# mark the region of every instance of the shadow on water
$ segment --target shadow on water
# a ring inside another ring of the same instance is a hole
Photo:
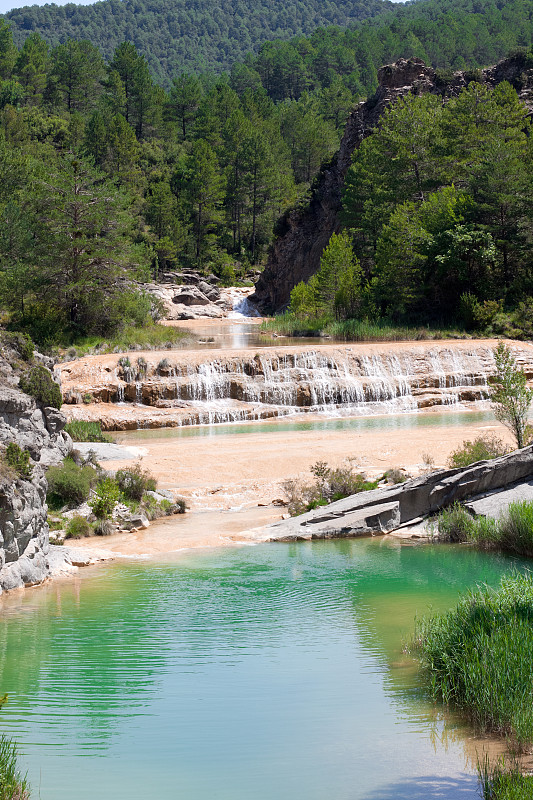
[[[422,776],[412,780],[404,780],[385,785],[368,795],[364,800],[460,800],[479,796],[476,790],[478,783],[476,777],[464,775],[464,777],[444,778],[437,776]]]

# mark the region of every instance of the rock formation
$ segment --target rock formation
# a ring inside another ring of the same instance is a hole
[[[513,487],[514,491],[511,497],[533,500],[533,444],[522,449],[490,461],[482,461],[463,469],[443,470],[396,485],[353,495],[302,515],[267,526],[261,533],[263,541],[289,541],[331,538],[386,533],[396,530],[401,526],[418,521],[457,501],[473,498],[473,509],[479,497],[492,496],[491,509],[496,507],[498,494],[508,487]]]
[[[29,452],[31,472],[30,477],[21,477],[7,465],[4,458],[0,458],[0,591],[40,583],[48,576],[50,570],[46,496],[45,468],[62,460],[72,447],[70,437],[63,431],[67,420],[57,409],[49,407],[42,408],[29,396],[18,390],[18,375],[26,368],[20,355],[9,339],[0,339],[0,450],[12,442]]]
[[[99,419],[105,429],[119,430],[264,419],[296,412],[342,414],[394,413],[485,399],[488,395],[487,380],[494,370],[493,349],[495,342],[459,341],[398,343],[394,344],[331,345],[267,348],[257,350],[145,352],[125,367],[123,358],[117,355],[93,356],[61,365],[61,373],[66,414],[72,419]],[[518,362],[529,377],[533,377],[533,347],[515,342],[512,347]],[[92,398],[93,404],[86,404],[87,396]]]
[[[310,201],[306,207],[288,210],[277,223],[277,237],[272,247],[266,267],[257,282],[255,292],[250,299],[263,311],[269,313],[282,310],[289,303],[291,290],[298,283],[309,278],[318,270],[321,255],[332,234],[339,231],[342,187],[354,151],[379,123],[382,114],[389,105],[408,93],[428,93],[441,94],[444,98],[456,95],[467,85],[467,73],[458,72],[444,85],[432,68],[426,66],[420,59],[413,58],[382,67],[378,74],[379,86],[374,96],[358,105],[349,117],[338,153],[324,166],[315,180]],[[515,56],[481,72],[481,80],[492,87],[505,80],[513,85],[528,108],[533,112],[533,70],[524,71],[523,58]]]

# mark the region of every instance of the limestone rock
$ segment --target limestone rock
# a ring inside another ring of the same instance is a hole
[[[435,512],[457,501],[462,501],[480,495],[490,495],[492,504],[498,503],[501,508],[507,498],[533,496],[533,444],[522,449],[490,461],[482,461],[463,469],[443,470],[395,485],[356,494],[294,518],[269,525],[265,530],[267,540],[283,541],[376,533],[393,530],[401,525]],[[505,496],[498,491],[515,485],[520,484]],[[481,500],[473,503],[473,508],[482,509]],[[485,500],[485,508],[490,508],[489,501]]]

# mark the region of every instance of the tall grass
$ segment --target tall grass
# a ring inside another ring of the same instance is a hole
[[[484,518],[474,518],[458,503],[442,511],[437,520],[438,537],[440,541],[457,542],[468,542],[486,549],[493,549],[533,558],[533,503],[526,501],[510,503],[508,508],[498,519]]]
[[[97,337],[89,337],[76,340],[66,350],[62,349],[60,355],[66,360],[83,357],[85,355],[95,353],[99,354],[125,352],[139,350],[151,350],[170,349],[181,346],[184,340],[191,336],[190,332],[180,328],[153,323],[140,327],[128,326],[112,337],[107,338]]]
[[[13,742],[2,735],[0,738],[0,800],[29,800],[30,795],[28,785],[25,776],[22,776],[18,768],[18,753],[16,745]]]
[[[487,757],[478,767],[479,784],[483,800],[530,800],[533,796],[533,775],[523,775],[517,763],[507,767],[501,762],[495,765],[491,765]]]
[[[112,437],[102,431],[101,423],[97,421],[92,422],[81,420],[72,420],[66,424],[65,430],[71,437],[74,442],[92,442],[109,443],[113,441]]]
[[[532,576],[513,573],[503,577],[497,591],[485,586],[469,594],[460,601],[456,609],[418,623],[414,648],[424,664],[430,689],[434,697],[466,714],[481,732],[492,732],[509,737],[518,751],[524,750],[533,740],[533,582]]]
[[[262,330],[288,336],[328,336],[338,339],[349,341],[374,341],[378,342],[397,341],[437,340],[447,338],[465,338],[465,334],[455,330],[420,327],[397,326],[386,320],[380,319],[370,321],[364,319],[336,320],[328,314],[304,319],[289,312],[284,313],[262,323]]]

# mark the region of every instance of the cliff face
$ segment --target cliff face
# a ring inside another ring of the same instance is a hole
[[[6,446],[12,442],[30,453],[31,478],[27,479],[18,477],[7,468],[4,461],[0,465],[0,591],[41,583],[49,575],[48,552],[48,537],[45,468],[62,460],[71,448],[71,439],[64,431],[66,420],[58,410],[53,408],[39,408],[33,399],[18,389],[18,376],[25,367],[19,355],[13,348],[0,341],[0,446]]]
[[[427,93],[442,94],[444,99],[458,94],[467,84],[466,73],[458,71],[445,86],[437,78],[434,70],[428,67],[419,59],[413,58],[382,67],[378,73],[379,87],[374,96],[356,107],[349,117],[339,150],[328,165],[324,167],[315,181],[309,206],[287,212],[278,223],[279,234],[272,247],[267,264],[256,285],[255,292],[250,299],[265,313],[282,310],[289,303],[291,290],[298,283],[309,278],[318,270],[321,255],[332,234],[339,231],[342,187],[354,151],[379,123],[380,117],[389,105],[408,93],[420,94]],[[528,108],[533,112],[533,70],[524,70],[523,59],[518,55],[482,71],[482,81],[492,87],[505,80],[512,84]]]

